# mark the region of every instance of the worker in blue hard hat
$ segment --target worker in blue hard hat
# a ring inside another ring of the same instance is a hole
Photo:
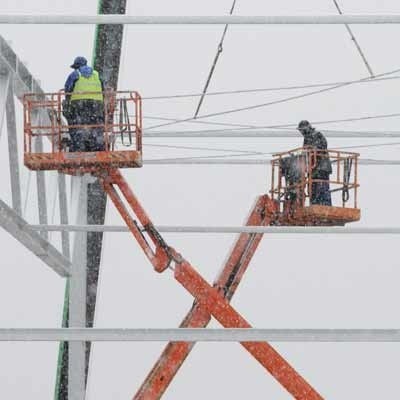
[[[70,126],[79,125],[80,127],[70,129],[70,138],[69,151],[99,151],[104,150],[104,118],[103,83],[97,71],[87,65],[87,61],[85,57],[80,56],[75,58],[74,62],[70,67],[75,70],[69,74],[64,86],[66,97],[63,107],[63,113],[66,118]],[[87,128],[81,127],[87,125]],[[96,127],[92,125],[101,125]]]
[[[317,181],[312,183],[312,191],[310,200],[311,204],[315,204],[331,206],[332,205],[331,196],[329,185],[329,177],[332,172],[332,167],[327,150],[328,146],[327,141],[324,135],[313,127],[310,122],[306,120],[299,121],[299,123],[297,128],[304,138],[303,143],[303,147],[310,147],[318,151],[317,155],[316,164],[312,172],[312,179]]]

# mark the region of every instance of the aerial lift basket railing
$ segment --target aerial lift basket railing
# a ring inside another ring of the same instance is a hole
[[[142,167],[142,108],[140,95],[134,91],[107,91],[103,92],[104,100],[104,123],[99,124],[69,125],[63,115],[66,113],[66,98],[69,94],[61,91],[56,93],[32,94],[24,94],[24,162],[31,170],[60,170],[73,173],[78,169],[80,173],[91,172],[99,168],[107,168]],[[68,141],[72,130],[89,131],[96,129],[100,130],[104,144],[104,151],[91,152],[68,152]],[[41,136],[50,139],[45,143],[45,149],[38,152],[34,141]],[[41,118],[42,114],[47,114],[49,118]]]
[[[343,225],[349,222],[354,222],[360,220],[360,211],[357,207],[358,187],[358,160],[359,154],[337,150],[318,150],[308,147],[304,147],[280,153],[274,154],[272,162],[271,196],[272,200],[278,202],[279,216],[276,222],[282,225]],[[319,184],[329,185],[329,192],[332,198],[332,206],[322,203],[316,199],[316,192]],[[326,170],[330,168],[329,180],[324,180],[319,177],[315,178],[314,172],[317,167],[321,167],[323,163]]]

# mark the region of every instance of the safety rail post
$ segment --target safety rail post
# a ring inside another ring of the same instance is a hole
[[[278,173],[278,188],[277,192],[279,204],[279,208],[281,203],[281,199],[282,181],[282,172],[280,167],[282,158],[280,154],[279,156]]]
[[[110,150],[112,150],[110,146],[109,135],[109,130],[111,129],[111,125],[114,117],[114,112],[111,108],[110,102],[111,92],[110,90],[103,91],[104,116],[104,141],[105,149]],[[111,123],[110,125],[110,121],[111,119]]]
[[[275,181],[275,164],[276,164],[274,160],[271,160],[271,164],[272,166],[271,171],[272,169],[271,187],[271,192],[270,190],[272,200],[274,200]]]
[[[24,132],[24,139],[23,143],[24,147],[24,153],[25,155],[28,151],[27,131],[28,123],[27,114],[27,110],[28,106],[26,105],[27,103],[26,95],[25,94],[23,98],[24,110],[23,114]],[[29,154],[30,152],[30,147],[29,149]]]
[[[58,94],[57,115],[59,119],[59,123],[57,124],[58,130],[58,152],[61,152],[62,145],[61,140],[62,142],[62,126],[61,122],[62,108],[61,92],[58,92]]]
[[[343,191],[342,193],[342,207],[344,208],[346,203],[344,198]],[[345,187],[345,176],[343,175],[342,186],[344,191]],[[346,160],[344,156],[343,159],[343,163],[344,161],[343,169],[343,173],[345,173],[345,166]],[[339,182],[340,180],[340,175],[338,178]],[[349,190],[349,187],[347,187],[347,190]]]
[[[143,129],[142,128],[142,100],[140,95],[137,91],[136,93],[138,100],[138,112],[137,110],[138,118],[138,122],[137,135],[138,139],[137,144],[137,152],[138,150],[141,154],[142,152],[142,133]]]
[[[358,156],[355,156],[355,162],[354,179],[354,185],[355,183],[354,192],[354,208],[357,208],[357,204],[358,198],[357,200],[358,190]]]

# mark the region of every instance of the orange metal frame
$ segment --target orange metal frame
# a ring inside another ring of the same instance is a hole
[[[134,91],[104,91],[104,107],[105,123],[100,125],[75,125],[69,126],[63,123],[63,104],[68,94],[61,91],[56,93],[30,94],[24,94],[24,161],[28,168],[36,170],[62,170],[69,173],[92,173],[99,169],[133,167],[140,167],[142,163],[142,106],[140,94]],[[65,152],[62,139],[69,135],[70,128],[89,130],[96,128],[103,128],[105,151],[95,152]],[[50,149],[45,152],[37,153],[33,145],[34,140],[39,137],[48,137],[50,144]],[[129,150],[115,151],[115,143],[120,136],[122,141],[127,134],[134,139],[132,146]],[[122,121],[116,122],[119,113],[123,111],[120,106],[123,101],[126,106],[127,117],[132,118],[131,122]],[[45,113],[48,118],[37,118],[38,113]]]
[[[285,194],[288,189],[294,189],[298,195],[298,207],[307,207],[307,199],[311,198],[312,194],[312,183],[322,181],[317,179],[313,179],[311,173],[315,166],[318,157],[325,157],[329,158],[332,164],[332,176],[328,182],[335,187],[331,192],[342,190],[346,185],[346,189],[354,192],[353,201],[353,208],[357,208],[358,189],[359,185],[357,181],[358,177],[358,153],[340,151],[336,150],[316,150],[312,148],[307,147],[303,148],[298,148],[285,152],[278,153],[273,155],[272,165],[271,196],[272,200],[277,200],[281,206],[280,211],[283,211],[282,207],[285,202],[284,198]],[[283,175],[281,171],[282,160],[292,156],[300,156],[302,160],[301,170],[302,180],[291,187],[283,182]],[[345,169],[344,162],[350,162],[353,166],[347,183],[342,175]],[[346,208],[346,203],[342,202],[342,207]]]
[[[276,223],[280,225],[343,225],[346,223],[360,220],[360,211],[357,207],[358,189],[358,153],[354,153],[335,150],[318,150],[308,147],[304,147],[285,152],[274,154],[272,162],[271,199],[277,203],[278,211],[278,216]],[[342,198],[339,206],[330,206],[311,204],[313,183],[328,182],[331,193],[342,192]],[[332,166],[332,172],[329,181],[313,178],[312,173],[318,158],[328,158]],[[299,179],[294,183],[286,182],[282,169],[283,162],[292,158],[296,163]],[[290,197],[295,193],[294,200]]]
[[[140,96],[135,92],[105,92],[105,111],[106,119],[104,127],[106,150],[92,153],[66,153],[61,145],[62,136],[70,129],[62,123],[62,104],[65,94],[61,92],[55,94],[25,95],[24,100],[25,164],[32,170],[54,169],[73,174],[91,173],[97,177],[136,240],[158,273],[168,268],[173,269],[175,279],[185,287],[195,299],[193,306],[182,322],[180,327],[206,327],[213,315],[226,328],[250,328],[250,324],[230,305],[230,301],[236,290],[261,240],[263,235],[242,233],[238,238],[220,274],[211,285],[205,281],[190,263],[164,241],[117,167],[141,167],[142,135],[142,116]],[[267,343],[253,342],[242,342],[242,346],[271,374],[295,399],[310,400],[322,399],[315,389],[298,374],[292,366]],[[147,378],[134,397],[135,400],[152,400],[159,399],[165,391],[194,345],[194,343],[178,342],[171,342],[167,346]],[[128,157],[124,163],[118,158],[122,152],[116,151],[113,146],[115,134],[122,134],[126,126],[114,123],[118,102],[118,95],[128,93],[135,106],[135,120],[136,150],[140,158]],[[271,190],[272,199],[267,195],[259,196],[245,224],[249,225],[267,226],[279,222],[282,204],[281,200],[284,187],[280,170],[278,170],[278,187]],[[48,136],[51,143],[51,152],[36,154],[32,148],[32,140],[39,135]],[[33,122],[32,117],[38,111],[47,112],[51,124],[42,126]],[[281,153],[273,163],[273,171],[279,164],[279,160],[289,153]],[[304,180],[302,188],[303,192],[307,184]],[[355,180],[354,189],[358,186]]]
[[[241,235],[221,275],[212,286],[206,282],[190,263],[165,242],[156,230],[139,202],[118,170],[112,170],[97,174],[104,189],[111,199],[134,236],[157,272],[162,272],[173,264],[174,276],[195,298],[195,303],[189,315],[180,326],[202,327],[207,325],[212,315],[226,328],[250,328],[251,326],[228,302],[233,295],[261,238],[261,235]],[[302,400],[314,400],[322,398],[309,383],[304,380],[287,361],[276,352],[268,343],[252,342],[241,342],[242,346],[271,374],[280,382],[283,387],[297,399]],[[137,394],[134,399],[159,399],[190,351],[194,343],[178,343],[169,343],[159,362]],[[257,204],[262,207],[256,210],[249,222],[270,223],[274,210],[274,204],[266,196],[261,198]],[[143,231],[134,218],[136,216],[143,227]],[[153,243],[152,247],[144,235],[148,236]],[[126,207],[125,202],[130,206],[130,210]]]
[[[191,342],[170,342],[165,348],[162,354],[138,391],[134,398],[135,400],[158,399],[161,397],[191,351],[195,343]],[[241,233],[238,238],[228,257],[223,269],[213,283],[213,287],[229,302],[236,290],[262,238],[263,234],[253,234]],[[247,220],[246,225],[253,226],[266,226],[270,224],[273,215],[275,211],[275,204],[265,195],[259,197],[253,207]],[[182,328],[197,328],[206,327],[211,319],[210,313],[203,307],[199,301],[195,300],[194,304],[179,326]]]

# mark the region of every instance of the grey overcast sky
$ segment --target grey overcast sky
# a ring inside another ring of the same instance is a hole
[[[257,328],[399,328],[398,312],[400,276],[396,236],[278,236],[266,235],[233,301],[234,306]],[[344,26],[314,26],[235,26],[228,29],[223,53],[209,89],[213,91],[260,88],[364,79],[368,74]],[[156,225],[241,225],[255,198],[270,187],[270,168],[262,166],[149,166],[124,173]],[[168,272],[156,274],[129,234],[110,233],[105,236],[96,321],[97,327],[177,327],[193,300]],[[137,89],[144,97],[157,95],[195,93],[202,90],[222,32],[223,26],[128,26],[125,31],[119,89]],[[273,345],[326,399],[394,399],[400,397],[398,378],[400,346],[396,344],[277,344]],[[197,345],[165,395],[164,399],[290,399],[289,395],[236,343]],[[2,277],[0,281],[0,327],[60,327],[65,283],[0,229]],[[295,123],[304,118],[314,121],[334,120],[398,113],[400,81],[393,80],[352,86],[278,105],[206,119],[210,121],[264,126]],[[0,30],[46,91],[56,91],[62,87],[74,56],[84,55],[91,59],[94,31],[92,26],[4,26]],[[94,345],[87,400],[130,399],[163,349],[162,343],[103,343]],[[52,399],[57,359],[57,343],[0,343],[0,399]],[[398,166],[363,166],[360,171],[362,220],[356,226],[399,226],[398,199],[400,195]],[[301,137],[278,141],[270,139],[146,139],[144,150],[144,159],[176,157],[223,155],[223,151],[160,148],[147,145],[158,144],[270,152],[297,147]],[[210,282],[217,273],[234,239],[234,235],[165,234],[167,241],[186,256]],[[400,55],[397,44],[400,26],[368,26],[353,26],[354,32],[374,72],[379,74],[400,68]],[[231,0],[192,0],[130,0],[128,6],[129,15],[223,15],[229,12]],[[235,15],[284,15],[337,14],[332,0],[280,1],[237,0]],[[3,0],[0,4],[0,14],[95,14],[97,1],[68,0]],[[307,91],[303,89],[283,92],[269,92],[208,97],[200,113],[205,114],[277,100]],[[195,112],[197,98],[144,101],[145,117],[188,118]],[[400,3],[395,0],[340,0],[344,13],[375,14],[400,13]],[[399,130],[399,118],[383,118],[344,123],[316,124],[321,130]],[[24,169],[22,176],[26,219],[37,224],[34,175],[28,192],[29,172]],[[0,153],[1,198],[10,203],[6,136],[3,131]],[[359,149],[363,158],[398,159],[399,145]],[[329,141],[331,147],[391,142],[385,139],[337,139]],[[165,131],[203,129],[209,126],[185,123],[165,127]],[[55,176],[48,173],[50,216],[54,201]],[[123,223],[110,204],[106,215],[108,224]],[[18,104],[19,130],[22,138],[22,113]],[[146,127],[158,121],[145,119]]]

